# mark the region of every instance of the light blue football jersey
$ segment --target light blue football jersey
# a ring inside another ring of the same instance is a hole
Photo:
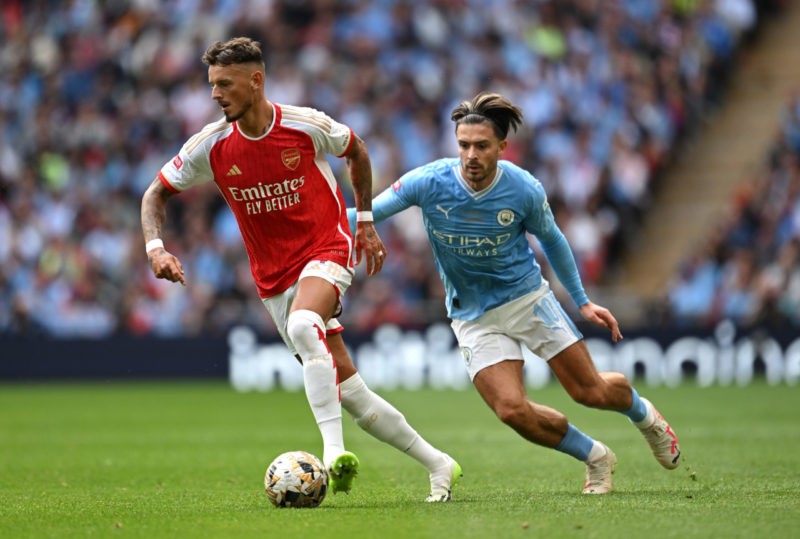
[[[572,253],[564,236],[556,224],[543,187],[530,173],[508,161],[498,161],[498,174],[488,187],[480,191],[473,190],[461,176],[459,158],[448,158],[435,161],[410,171],[372,201],[375,221],[380,221],[411,206],[420,206],[438,270],[446,291],[448,315],[453,319],[474,320],[485,312],[522,296],[538,288],[542,281],[541,269],[529,245],[526,231],[536,236],[556,274],[577,306],[588,302]],[[348,210],[351,228],[355,228],[355,209]]]

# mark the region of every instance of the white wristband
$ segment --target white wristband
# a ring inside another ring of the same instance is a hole
[[[157,248],[163,248],[164,246],[162,239],[158,238],[154,239],[147,242],[145,248],[147,253]]]
[[[374,220],[372,211],[356,211],[356,222],[373,222]]]

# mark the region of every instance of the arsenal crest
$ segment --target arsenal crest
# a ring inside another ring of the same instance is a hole
[[[296,170],[300,163],[301,155],[299,149],[295,148],[291,148],[282,151],[281,155],[281,159],[283,163],[288,169],[292,170]]]

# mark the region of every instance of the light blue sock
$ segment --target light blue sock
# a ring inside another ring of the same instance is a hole
[[[632,386],[632,404],[629,409],[619,412],[630,418],[634,423],[642,421],[645,418],[647,410],[645,403],[640,398],[636,390]]]
[[[570,423],[568,426],[567,432],[562,440],[555,449],[561,452],[571,455],[582,462],[586,461],[591,450],[594,444],[594,440],[582,432]]]

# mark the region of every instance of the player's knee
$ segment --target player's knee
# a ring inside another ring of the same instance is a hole
[[[332,361],[324,357],[317,356],[307,359],[304,363],[303,369],[304,383],[306,391],[307,400],[312,407],[323,407],[334,402],[338,399],[338,390],[336,386],[336,379],[335,370]]]
[[[499,400],[494,404],[493,408],[496,415],[502,422],[512,427],[521,425],[525,422],[530,410],[528,402],[523,399],[504,398]]]
[[[605,408],[608,403],[607,392],[604,384],[597,384],[597,385],[586,387],[582,387],[572,391],[570,394],[574,401],[585,406],[595,408]]]
[[[325,338],[325,323],[320,315],[310,310],[298,310],[290,313],[287,322],[287,335],[301,356],[307,357],[309,352],[318,349]]]

